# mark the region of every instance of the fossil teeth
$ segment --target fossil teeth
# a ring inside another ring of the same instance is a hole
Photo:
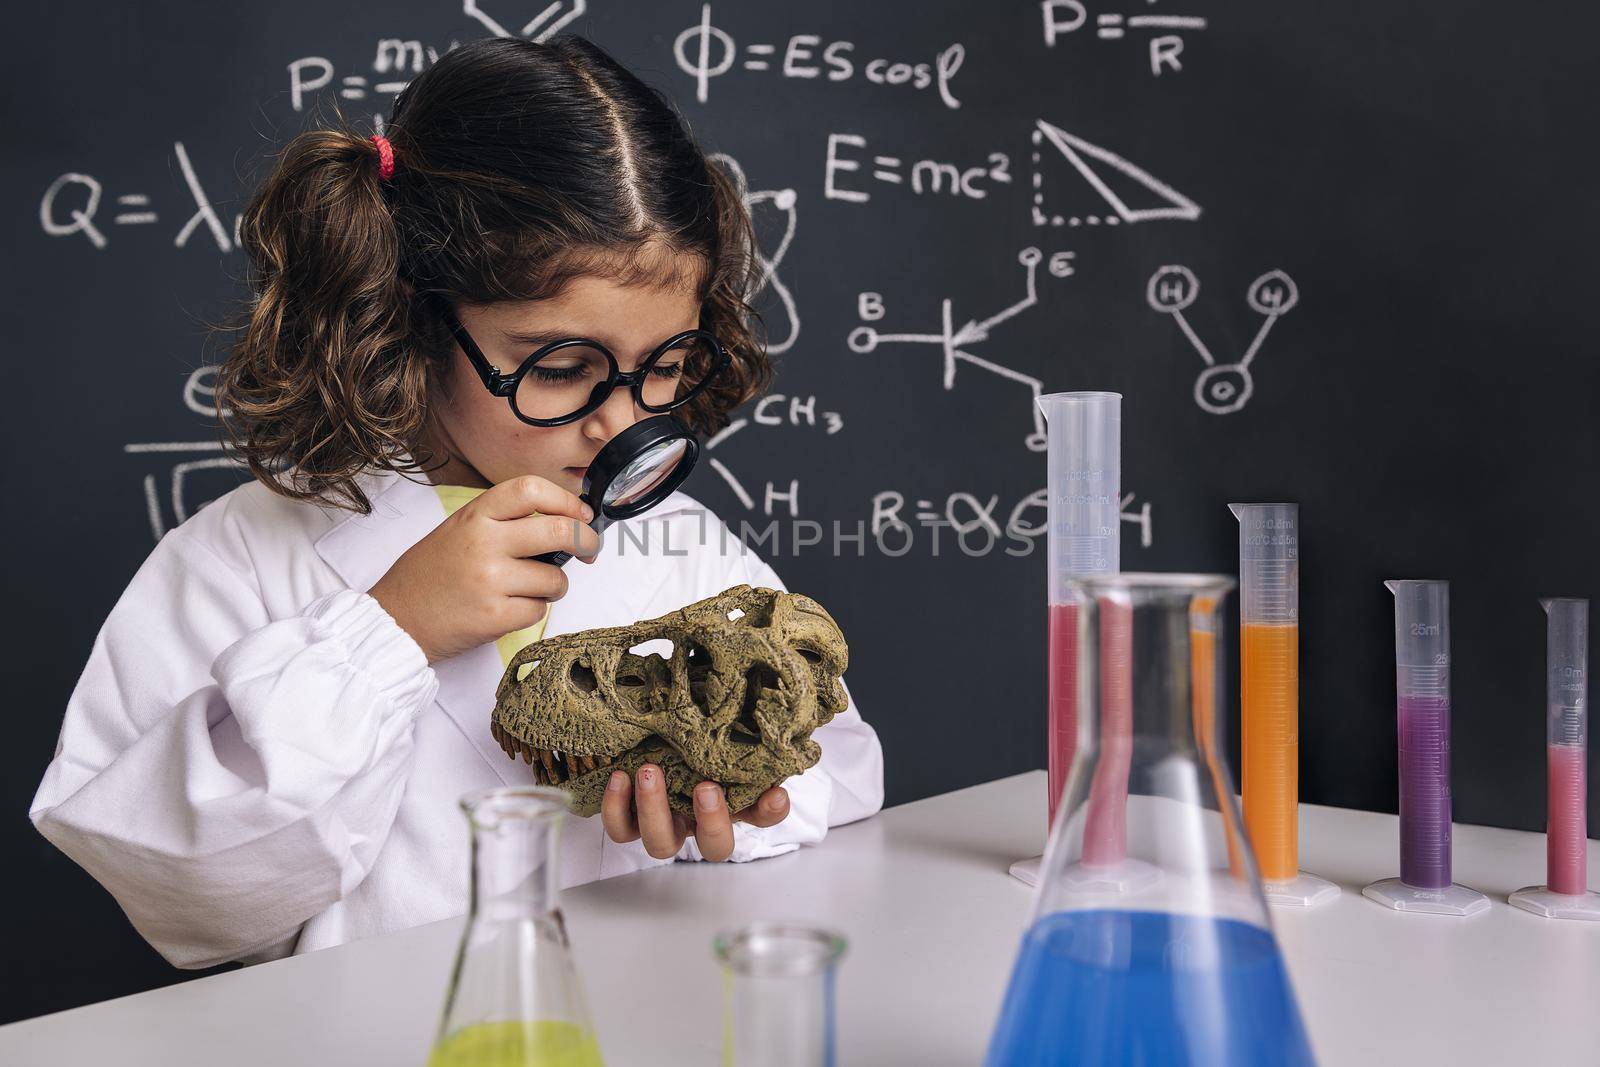
[[[547,777],[552,783],[559,780],[556,774],[555,764],[552,758],[551,753],[543,749],[536,749],[535,751],[545,771]]]

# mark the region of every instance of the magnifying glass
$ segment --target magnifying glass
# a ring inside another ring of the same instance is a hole
[[[660,503],[689,476],[701,448],[692,431],[674,416],[665,413],[642,420],[621,433],[604,446],[587,468],[580,496],[596,513],[589,526],[598,534],[614,521],[640,515]],[[538,561],[561,566],[573,557],[571,552],[559,551],[533,556]]]

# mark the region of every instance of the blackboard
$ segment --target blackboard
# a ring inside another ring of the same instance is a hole
[[[210,424],[215,324],[243,297],[233,223],[266,155],[335,104],[358,122],[382,120],[400,84],[455,42],[491,34],[586,34],[677,100],[700,140],[742,172],[771,269],[760,306],[780,368],[773,395],[712,444],[687,489],[731,523],[782,520],[785,541],[761,548],[791,587],[814,594],[839,617],[852,644],[851,689],[884,740],[891,804],[1042,765],[1045,560],[1033,392],[1096,388],[1124,393],[1124,569],[1233,571],[1238,547],[1228,501],[1299,500],[1303,533],[1303,799],[1392,812],[1396,788],[1391,602],[1383,578],[1453,579],[1455,817],[1464,821],[1543,828],[1543,595],[1600,593],[1592,470],[1600,449],[1591,249],[1600,230],[1593,123],[1597,13],[1574,4],[1215,3],[1211,0],[841,4],[409,0],[383,5],[37,5],[12,12],[3,170],[7,389],[5,484],[12,694],[5,794],[11,867],[5,925],[18,987],[3,1012],[19,1017],[176,980],[95,884],[34,834],[23,817],[98,625],[158,535],[238,479]],[[903,555],[830,539],[898,516],[915,538]],[[822,544],[794,550],[791,518],[818,523]]]

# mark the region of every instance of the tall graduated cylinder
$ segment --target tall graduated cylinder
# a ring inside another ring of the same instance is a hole
[[[559,790],[532,786],[493,789],[467,795],[461,802],[472,829],[471,908],[453,970],[437,1040],[427,1067],[601,1067],[600,1053],[559,908],[558,826],[567,808],[567,796]]]
[[[1399,787],[1400,877],[1367,885],[1364,895],[1396,910],[1465,916],[1489,907],[1482,893],[1452,883],[1452,806],[1450,744],[1451,721],[1451,655],[1449,617],[1449,583],[1441,580],[1391,580],[1384,583],[1394,596]]]
[[[1048,569],[1047,603],[1048,725],[1048,804],[1052,824],[1079,739],[1080,714],[1077,649],[1078,593],[1071,583],[1076,578],[1117,572],[1120,568],[1120,394],[1105,392],[1068,392],[1039,396],[1037,403],[1047,423]]]
[[[1338,896],[1337,885],[1298,871],[1299,659],[1299,613],[1300,537],[1299,510],[1295,503],[1232,503],[1228,506],[1239,521],[1241,745],[1241,788],[1244,819],[1271,904],[1310,906]]]
[[[1299,1010],[1276,943],[1215,731],[1222,694],[1220,612],[1233,583],[1226,576],[1122,574],[1082,579],[1076,583],[1077,698],[1083,711],[1078,745],[1046,851],[1033,907],[986,1057],[988,1066],[1139,1064],[1149,1067],[1225,1064],[1235,1067],[1299,1067],[1313,1062]],[[1124,847],[1109,863],[1099,838],[1114,826]],[[1109,687],[1101,672],[1109,663],[1121,680]]]

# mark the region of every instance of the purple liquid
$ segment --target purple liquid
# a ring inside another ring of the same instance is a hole
[[[1398,700],[1400,862],[1402,883],[1422,889],[1443,889],[1452,882],[1450,762],[1450,703],[1448,698],[1403,696]]]

